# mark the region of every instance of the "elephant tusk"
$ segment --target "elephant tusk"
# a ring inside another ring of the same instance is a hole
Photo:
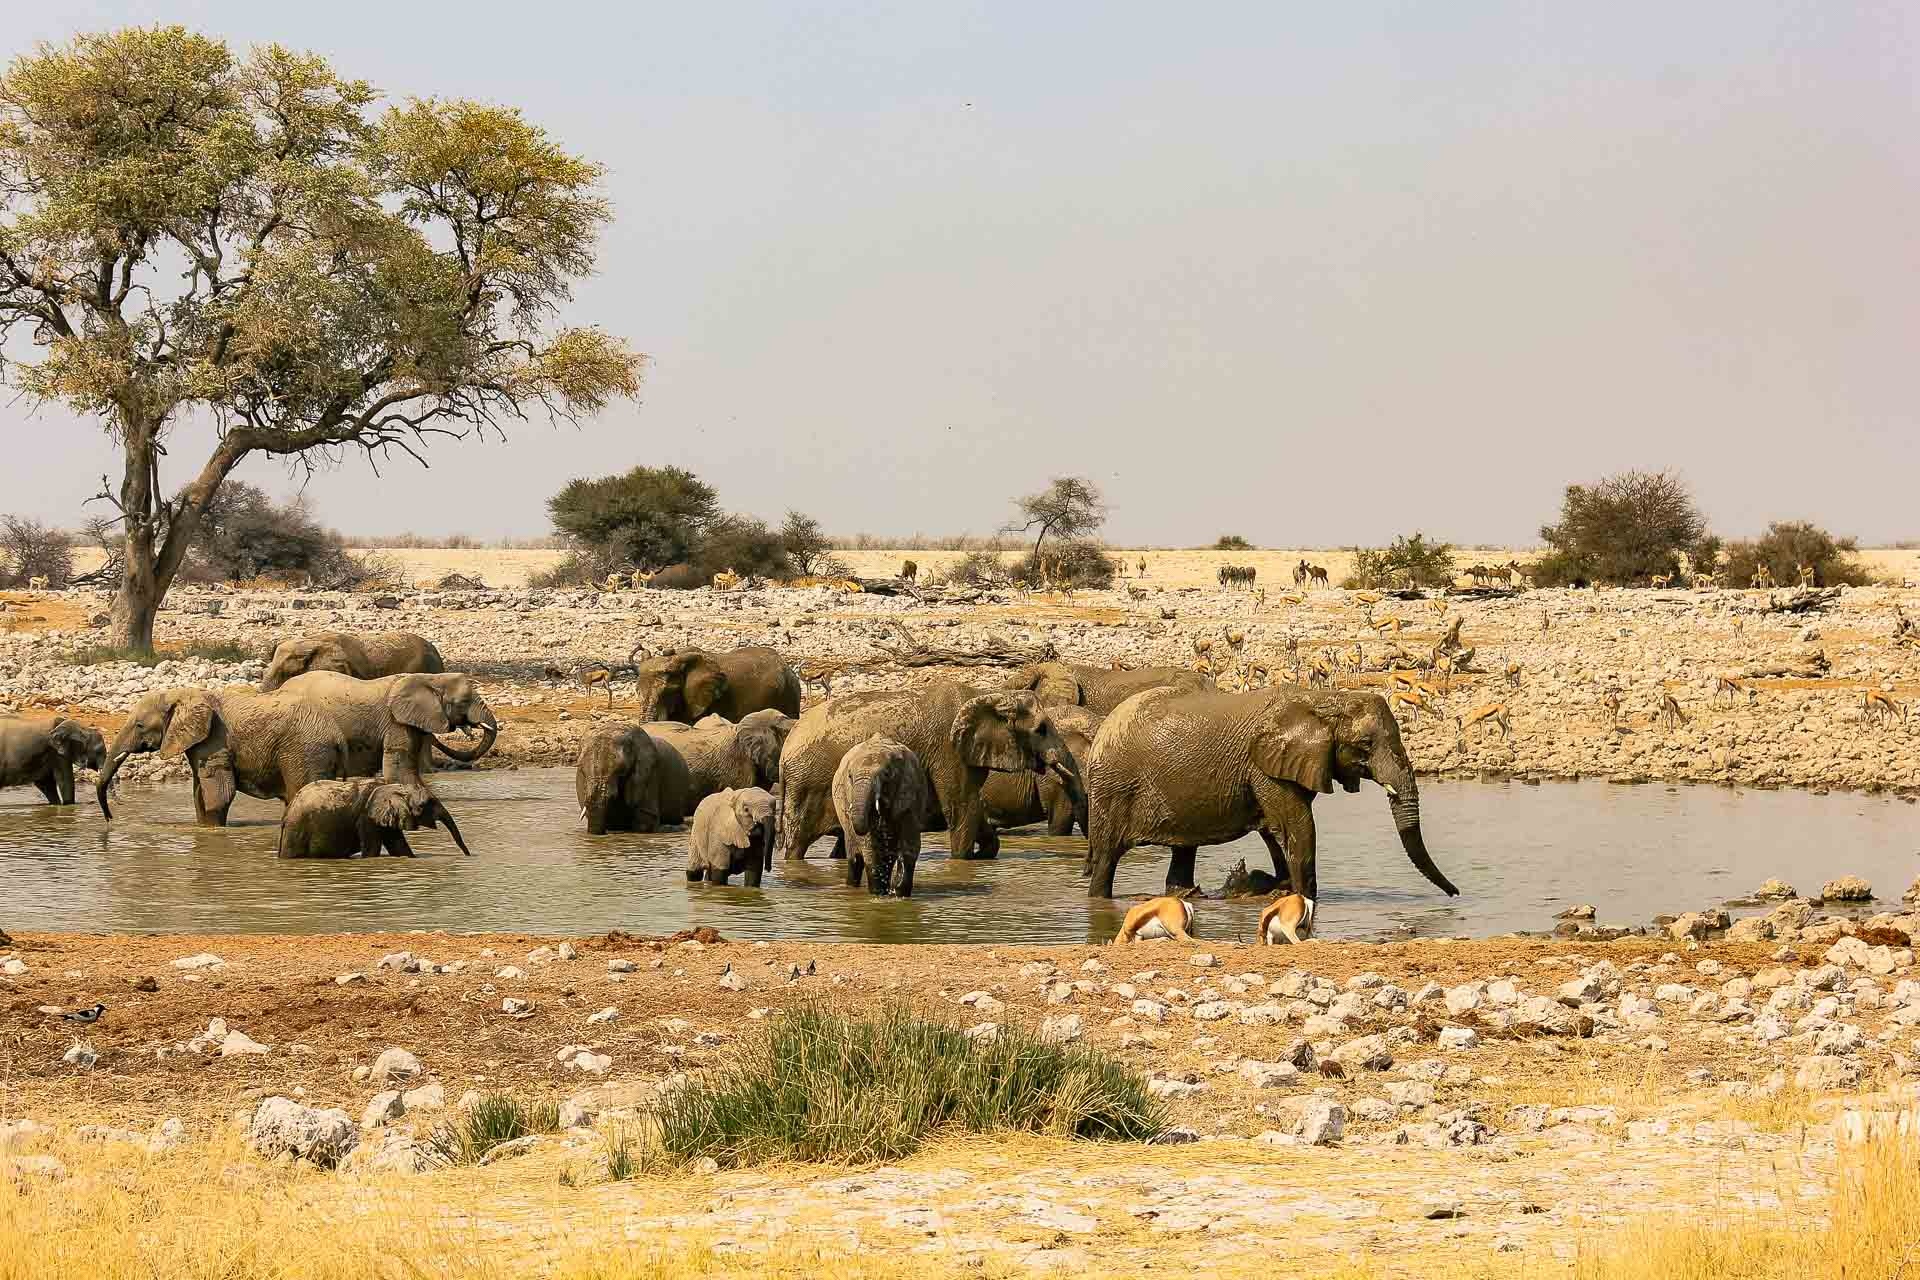
[[[1395,787],[1390,784],[1381,784],[1389,798],[1397,797],[1398,793]]]

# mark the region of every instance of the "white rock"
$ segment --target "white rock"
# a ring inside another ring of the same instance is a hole
[[[1459,1027],[1447,1027],[1441,1029],[1438,1035],[1438,1044],[1443,1049],[1451,1051],[1471,1050],[1479,1046],[1480,1040],[1478,1033],[1473,1028]]]
[[[619,1008],[609,1006],[586,1018],[589,1024],[603,1024],[617,1020],[620,1015]]]
[[[515,966],[509,965],[498,969],[494,975],[496,979],[507,980],[517,980],[525,977],[524,971]]]
[[[392,1046],[378,1055],[371,1067],[368,1078],[376,1087],[383,1088],[413,1080],[425,1072],[417,1057],[409,1051]]]
[[[1347,1117],[1345,1107],[1339,1103],[1317,1098],[1307,1104],[1301,1115],[1296,1133],[1304,1145],[1322,1145],[1340,1140],[1343,1136]]]
[[[507,997],[502,1000],[501,1008],[503,1013],[510,1014],[518,1014],[526,1012],[531,1009],[531,1002],[525,999],[512,997]]]
[[[616,957],[608,960],[607,967],[610,973],[631,973],[636,971],[637,967],[634,961],[629,959]]]
[[[1133,1016],[1157,1023],[1165,1020],[1169,1006],[1154,1000],[1142,998],[1135,1000],[1131,1006]]]
[[[1230,1016],[1233,1011],[1232,1006],[1223,1001],[1208,1001],[1194,1005],[1190,1014],[1196,1021],[1207,1022],[1220,1021]]]
[[[354,1149],[358,1142],[358,1131],[347,1113],[338,1109],[322,1109],[305,1106],[285,1097],[269,1097],[259,1103],[248,1123],[248,1141],[255,1151],[269,1159],[285,1154],[330,1168]]]
[[[401,1093],[396,1090],[386,1090],[375,1095],[369,1102],[363,1114],[360,1127],[366,1130],[378,1128],[401,1118],[406,1112]]]
[[[1080,1039],[1083,1033],[1083,1020],[1078,1014],[1066,1014],[1044,1019],[1040,1029],[1040,1038],[1055,1043],[1071,1043]]]
[[[1238,1068],[1238,1074],[1257,1088],[1276,1088],[1296,1082],[1299,1077],[1299,1070],[1291,1062],[1264,1062],[1249,1059],[1241,1062]]]
[[[220,1043],[219,1054],[222,1058],[238,1056],[263,1055],[270,1053],[270,1048],[254,1041],[244,1033],[237,1030],[230,1030]]]
[[[221,958],[210,953],[201,953],[171,961],[172,967],[185,971],[223,968],[225,963]]]
[[[1206,1084],[1161,1077],[1150,1078],[1147,1085],[1149,1093],[1157,1097],[1172,1099],[1191,1096],[1207,1090]]]
[[[992,1022],[981,1022],[965,1029],[962,1034],[967,1040],[984,1043],[990,1043],[998,1039],[1000,1028],[999,1024]]]
[[[77,1042],[64,1053],[62,1060],[65,1064],[90,1070],[97,1062],[99,1056],[90,1045],[84,1042]]]
[[[1189,958],[1190,965],[1197,968],[1209,968],[1218,967],[1219,962],[1213,953],[1197,953]]]

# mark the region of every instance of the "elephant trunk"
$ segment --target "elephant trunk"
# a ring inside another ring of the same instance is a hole
[[[445,741],[436,737],[432,739],[434,746],[449,758],[462,763],[472,763],[486,755],[493,747],[497,738],[498,728],[497,724],[490,723],[483,726],[481,741],[473,747],[464,749],[452,746]]]
[[[1450,896],[1457,896],[1459,891],[1437,866],[1426,848],[1421,829],[1418,792],[1412,768],[1397,765],[1391,772],[1376,772],[1376,777],[1389,791],[1389,802],[1396,829],[1409,860],[1430,882]]]
[[[870,777],[854,780],[851,787],[851,821],[855,834],[865,837],[872,831],[875,817],[875,808],[878,798],[875,780]]]
[[[437,806],[436,818],[439,824],[446,829],[452,839],[464,856],[472,856],[470,850],[463,840],[461,833],[453,817],[443,806]]]
[[[99,773],[96,788],[97,801],[104,817],[110,820],[112,816],[107,797],[108,792],[119,769],[129,755],[135,753],[138,746],[137,733],[132,725],[128,725],[115,737],[104,768]]]
[[[1053,754],[1048,757],[1047,767],[1055,776],[1068,798],[1077,821],[1083,831],[1087,830],[1088,803],[1086,790],[1079,774],[1076,763],[1071,756]]]

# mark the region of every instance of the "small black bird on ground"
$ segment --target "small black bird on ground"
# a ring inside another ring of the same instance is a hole
[[[88,1008],[70,1011],[63,1014],[63,1019],[71,1022],[91,1024],[97,1022],[107,1009],[103,1003],[97,1003]]]

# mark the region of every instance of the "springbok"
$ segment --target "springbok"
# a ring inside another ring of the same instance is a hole
[[[1897,717],[1904,728],[1907,721],[1908,707],[1894,700],[1888,693],[1878,690],[1870,690],[1863,693],[1861,716],[1863,720],[1877,718],[1882,727],[1888,724]]]
[[[1499,727],[1503,740],[1510,739],[1511,733],[1510,712],[1508,703],[1501,701],[1480,706],[1467,713],[1464,717],[1455,717],[1457,736],[1464,740],[1466,730],[1490,722]]]
[[[1688,724],[1688,718],[1671,692],[1663,694],[1660,710],[1660,718],[1664,729],[1669,732],[1679,725]]]
[[[1397,691],[1390,694],[1388,700],[1389,706],[1397,716],[1399,709],[1404,706],[1413,712],[1413,717],[1416,721],[1420,713],[1437,718],[1442,714],[1419,691],[1409,689]]]

